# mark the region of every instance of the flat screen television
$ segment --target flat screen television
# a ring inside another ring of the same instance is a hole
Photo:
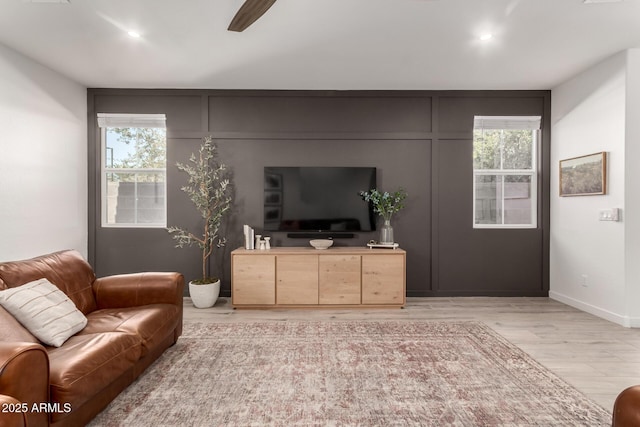
[[[375,230],[375,215],[370,204],[362,200],[358,192],[376,188],[376,167],[273,167],[264,167],[264,231],[307,232],[360,232]]]

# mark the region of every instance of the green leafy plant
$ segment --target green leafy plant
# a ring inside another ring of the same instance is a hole
[[[404,208],[404,203],[403,203],[407,196],[407,194],[404,189],[400,189],[392,193],[386,192],[381,192],[375,188],[368,191],[360,191],[359,194],[364,201],[371,203],[374,209],[374,212],[382,216],[386,221],[390,220],[392,215]]]
[[[201,237],[183,228],[177,227],[170,227],[166,230],[172,234],[177,247],[181,248],[194,245],[200,248],[202,252],[202,278],[193,282],[203,284],[216,282],[218,278],[207,277],[207,269],[208,261],[213,252],[214,248],[224,246],[226,239],[217,237],[223,216],[230,209],[232,201],[230,183],[225,165],[217,161],[216,147],[211,136],[204,138],[197,155],[193,152],[187,164],[177,163],[178,169],[188,174],[188,184],[181,188],[189,197],[204,220],[204,228]]]

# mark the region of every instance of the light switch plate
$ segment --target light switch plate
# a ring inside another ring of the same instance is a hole
[[[619,221],[620,219],[620,209],[618,208],[610,208],[612,209],[608,209],[600,210],[599,215],[599,220],[602,221]]]

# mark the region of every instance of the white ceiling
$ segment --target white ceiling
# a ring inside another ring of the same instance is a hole
[[[243,0],[70,0],[70,4],[34,3],[23,0],[0,0],[0,42],[88,87],[155,88],[296,89],[549,89],[614,53],[640,46],[640,0],[625,0],[613,3],[583,4],[583,0],[278,0],[264,16],[242,33],[228,32],[226,28]],[[493,39],[482,43],[478,38],[484,32],[494,33]],[[142,38],[133,39],[125,32],[131,29],[138,31]]]

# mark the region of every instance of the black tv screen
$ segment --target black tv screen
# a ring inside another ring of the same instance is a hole
[[[375,230],[375,216],[369,203],[362,200],[358,192],[376,188],[376,167],[264,167],[264,231],[308,232],[350,232]]]

